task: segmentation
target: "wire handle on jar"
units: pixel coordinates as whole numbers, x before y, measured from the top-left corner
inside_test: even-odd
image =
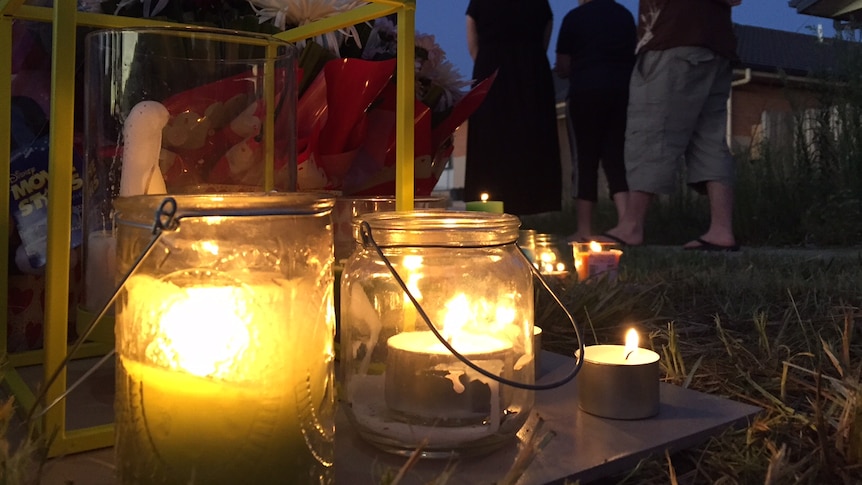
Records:
[[[128,225],[151,230],[152,237],[124,275],[110,297],[105,303],[97,315],[87,326],[67,352],[66,355],[42,387],[27,415],[28,420],[33,417],[37,406],[45,397],[47,392],[92,332],[97,324],[104,318],[130,278],[137,272],[142,262],[149,257],[156,245],[165,233],[176,231],[183,219],[197,217],[223,217],[263,216],[283,213],[281,208],[265,208],[257,210],[239,209],[230,210],[222,208],[207,210],[180,210],[175,198],[168,196],[163,199],[154,213],[154,220],[150,226],[130,221],[124,221]],[[55,399],[44,407],[36,417],[43,415],[50,409],[62,400],[110,358],[117,350],[113,348]]]
[[[552,290],[536,268],[518,245],[519,253],[528,264],[532,272],[557,305],[561,308],[572,325],[578,342],[579,350],[575,357],[576,361],[574,366],[568,374],[558,380],[543,384],[530,384],[514,381],[492,373],[479,366],[457,351],[443,336],[431,321],[427,314],[411,292],[404,281],[373,238],[371,226],[367,221],[362,221],[359,228],[363,243],[372,247],[408,297],[425,323],[442,345],[455,357],[473,370],[488,378],[505,385],[526,390],[547,390],[560,387],[571,381],[579,372],[583,363],[584,343],[574,318]]]
[[[96,316],[87,326],[67,352],[64,358],[52,374],[46,381],[28,413],[28,420],[34,415],[35,409],[66,366],[93,331],[95,327],[108,312],[127,282],[137,271],[142,261],[147,258],[165,231],[172,231],[176,229],[179,223],[180,216],[177,216],[177,201],[171,197],[166,197],[161,203],[155,214],[152,230],[153,236],[144,249],[134,262],[128,271],[121,279],[117,287]],[[53,401],[44,407],[36,417],[43,415],[50,409],[62,400],[110,358],[115,354],[117,348],[112,348],[86,372],[73,383]]]

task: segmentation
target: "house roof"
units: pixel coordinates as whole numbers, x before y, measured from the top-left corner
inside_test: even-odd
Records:
[[[803,14],[828,18],[847,20],[859,20],[862,15],[862,6],[857,0],[789,0],[788,4],[791,8],[795,8],[799,14]]]
[[[735,24],[735,31],[738,43],[737,52],[740,59],[740,67],[749,68],[756,72],[776,73],[780,72],[795,76],[804,76],[834,72],[839,69],[839,52],[834,39],[828,38],[819,39],[818,36],[745,25]]]
[[[859,47],[858,43],[840,42],[828,37],[819,39],[818,35],[792,32],[739,24],[733,24],[737,38],[737,53],[740,60],[737,68],[750,68],[754,74],[784,74],[789,76],[804,77],[815,75],[840,74],[844,47]],[[557,101],[564,101],[567,95],[568,81],[554,76]]]

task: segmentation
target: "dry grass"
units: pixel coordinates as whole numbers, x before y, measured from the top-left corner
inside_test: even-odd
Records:
[[[764,409],[747,429],[730,430],[700,447],[668,456],[655,456],[626,476],[607,479],[603,483],[745,484],[826,483],[862,483],[862,346],[860,342],[862,315],[862,250],[827,254],[800,251],[750,250],[735,254],[708,254],[684,252],[672,248],[630,248],[623,256],[621,276],[617,282],[599,281],[578,284],[571,281],[558,282],[564,301],[586,331],[588,343],[620,342],[625,327],[634,325],[650,337],[650,344],[661,356],[665,379],[675,384],[759,406]],[[545,348],[568,353],[573,350],[573,334],[550,309],[536,322],[545,328]]]

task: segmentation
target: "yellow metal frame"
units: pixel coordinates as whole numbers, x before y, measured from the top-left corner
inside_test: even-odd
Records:
[[[75,36],[77,26],[112,28],[178,25],[160,21],[78,12],[76,0],[55,0],[53,8],[23,5],[24,0],[0,0],[0,227],[10,227],[10,189],[11,105],[12,25],[15,20],[51,22],[53,29],[48,201],[71,201],[74,104]],[[68,204],[48,204],[48,250],[45,283],[44,348],[40,351],[8,354],[9,366],[5,374],[5,382],[24,408],[34,405],[35,395],[15,369],[20,366],[44,364],[45,381],[59,368],[59,377],[46,391],[46,402],[53,402],[67,390],[66,371],[60,367],[68,355],[68,305],[71,223]],[[413,209],[414,178],[414,46],[415,0],[371,0],[371,3],[317,22],[279,33],[273,37],[294,42],[391,14],[397,14],[398,43],[397,60],[396,209],[405,211]],[[53,456],[112,446],[114,438],[113,424],[73,430],[66,430],[66,402],[62,400],[44,414],[41,424],[46,433],[56,433],[49,452]],[[8,310],[8,258],[2,256],[0,264],[0,353],[6,350]],[[105,354],[105,346],[92,345],[83,348],[77,357]],[[0,255],[9,254],[8,235],[0,238]],[[267,167],[267,180],[271,180],[271,167]]]

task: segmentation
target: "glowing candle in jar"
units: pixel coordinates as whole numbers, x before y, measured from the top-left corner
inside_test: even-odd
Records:
[[[504,213],[504,205],[502,201],[489,200],[490,198],[489,193],[480,193],[480,201],[470,201],[466,202],[466,211],[478,211],[496,213]]]
[[[127,302],[118,315],[118,369],[116,407],[118,415],[117,462],[121,483],[205,483],[210,484],[281,483],[289,476],[304,481],[319,465],[320,447],[330,446],[317,419],[327,394],[326,385],[329,369],[324,356],[331,351],[331,337],[292,322],[308,323],[314,318],[314,311],[296,300],[302,297],[303,285],[274,274],[245,274],[236,278],[205,272],[201,275],[180,271],[159,279],[146,275],[135,275],[126,282]]]
[[[573,247],[575,263],[579,281],[583,281],[592,276],[596,276],[606,274],[610,280],[614,280],[617,275],[619,260],[623,252],[618,249],[604,249],[601,243],[592,240],[587,246],[587,250],[583,251],[580,244],[575,243]]]
[[[577,377],[579,408],[596,416],[617,419],[641,419],[653,416],[659,412],[659,356],[654,351],[638,347],[638,334],[633,328],[626,334],[626,345],[595,345],[585,347],[584,363]]]
[[[412,423],[440,426],[489,423],[492,427],[498,426],[500,411],[506,407],[499,383],[478,373],[461,362],[440,342],[436,335],[430,331],[402,332],[388,339],[385,382],[385,398],[387,406],[395,418]],[[442,335],[453,348],[478,366],[497,375],[509,376],[515,363],[512,343],[496,336],[476,333],[463,328],[470,323],[469,303],[465,295],[460,294],[447,304],[448,312],[443,324]]]
[[[549,234],[535,234],[535,260],[533,264],[542,274],[554,276],[564,276],[568,274],[565,262],[563,262],[557,245],[556,236]]]
[[[537,259],[538,260],[535,264],[542,274],[555,275],[565,273],[565,264],[562,262],[557,260],[557,255],[555,251],[547,248],[544,248],[538,252]]]

